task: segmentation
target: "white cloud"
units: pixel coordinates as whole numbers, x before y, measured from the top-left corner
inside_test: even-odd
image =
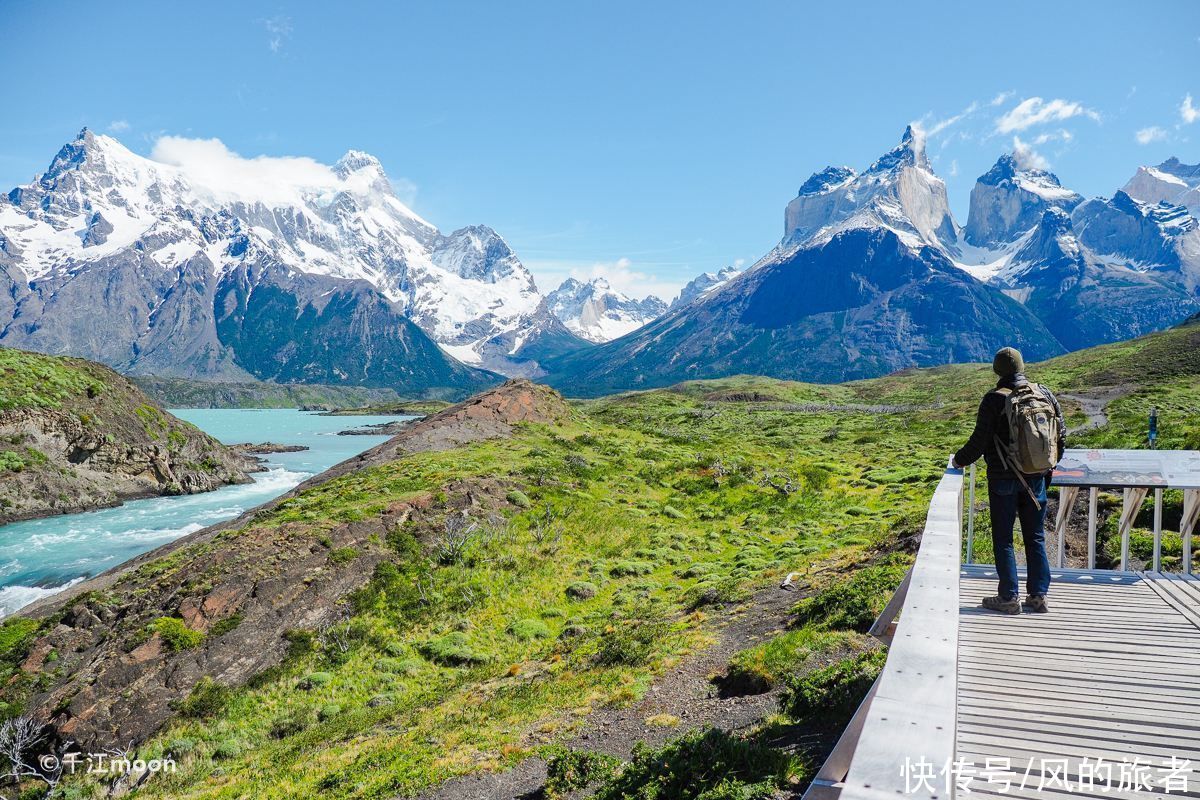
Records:
[[[944,131],[974,114],[979,108],[979,102],[972,102],[968,106],[958,113],[939,120],[931,120],[932,113],[928,113],[923,117],[910,123],[918,142],[919,146],[924,147],[928,139],[936,137]],[[953,137],[951,136],[943,141],[943,146]]]
[[[1072,133],[1064,128],[1057,131],[1042,133],[1035,137],[1033,141],[1033,145],[1043,145],[1051,142],[1060,141],[1064,143],[1070,143],[1074,138]]]
[[[1191,124],[1200,118],[1200,108],[1193,106],[1193,97],[1189,92],[1180,105],[1180,114],[1182,119],[1185,124]]]
[[[1039,169],[1046,170],[1050,168],[1048,160],[1031,147],[1032,146],[1022,141],[1019,137],[1013,136],[1013,154],[1019,166],[1025,169]]]
[[[194,186],[218,200],[235,200],[260,201],[270,205],[298,204],[305,196],[330,194],[340,191],[368,192],[374,175],[369,171],[353,174],[347,179],[340,178],[332,167],[308,157],[276,156],[244,157],[231,150],[219,139],[193,139],[175,136],[161,136],[155,142],[150,155],[152,160],[180,169]],[[417,189],[410,181],[389,181],[406,204]]]
[[[1015,94],[1015,92],[1011,90],[999,92],[990,102],[989,105],[993,107],[1000,106]]]
[[[959,169],[958,161],[954,158],[951,162],[948,172],[949,177],[954,177],[958,175]]]
[[[1138,143],[1142,145],[1147,145],[1153,142],[1165,140],[1168,133],[1162,128],[1157,126],[1150,126],[1139,130],[1135,133],[1135,138]]]
[[[111,121],[107,129],[109,132],[118,134],[129,131],[131,127],[130,123],[127,120],[121,119]]]
[[[1006,134],[1022,131],[1036,125],[1069,119],[1078,116],[1085,116],[1099,122],[1099,114],[1077,102],[1058,99],[1047,101],[1040,97],[1031,97],[1023,101],[996,119],[996,129],[999,134]]]
[[[292,30],[291,18],[283,15],[278,15],[260,21],[268,33],[268,46],[272,53],[278,54],[291,36]]]

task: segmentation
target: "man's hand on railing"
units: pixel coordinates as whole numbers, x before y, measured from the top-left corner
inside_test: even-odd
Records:
[[[954,470],[960,470],[964,468],[957,464],[953,455],[949,460],[947,465],[947,469]]]

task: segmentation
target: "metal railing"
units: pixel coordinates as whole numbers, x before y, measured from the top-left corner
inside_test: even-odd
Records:
[[[908,768],[915,763],[933,764],[938,769],[953,762],[956,745],[958,621],[963,515],[964,476],[961,470],[947,469],[934,492],[917,556],[911,570],[869,632],[890,646],[886,664],[804,796],[812,800],[895,798],[898,793],[917,800],[953,800],[954,787],[911,786]]]

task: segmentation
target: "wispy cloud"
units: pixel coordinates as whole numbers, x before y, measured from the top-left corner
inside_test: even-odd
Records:
[[[1000,92],[989,102],[989,106],[996,107],[1002,105],[1016,93],[1010,90]]]
[[[1079,116],[1084,116],[1095,121],[1100,121],[1100,115],[1095,111],[1087,108],[1078,102],[1059,99],[1047,101],[1040,97],[1032,97],[1024,100],[996,119],[996,133],[1005,134],[1023,131],[1034,126],[1054,122],[1064,121]]]
[[[1193,97],[1189,92],[1182,102],[1179,109],[1181,118],[1185,124],[1189,124],[1193,123],[1200,118],[1200,108],[1193,106]]]
[[[1136,131],[1135,138],[1140,145],[1147,145],[1157,141],[1161,141],[1167,139],[1167,131],[1160,127],[1156,126],[1149,126]]]
[[[1048,160],[1034,149],[1031,145],[1014,136],[1012,142],[1014,156],[1019,166],[1028,169],[1040,169],[1045,170],[1051,168]]]
[[[272,53],[276,54],[280,53],[291,35],[293,29],[290,16],[277,15],[260,21],[268,33],[268,46]]]
[[[1036,136],[1033,140],[1034,145],[1042,145],[1054,142],[1059,142],[1068,143],[1072,141],[1074,136],[1071,132],[1065,129],[1060,129],[1056,131],[1045,132]]]
[[[130,123],[126,120],[122,119],[118,119],[110,122],[107,128],[108,132],[116,134],[124,133],[129,131],[131,127]]]

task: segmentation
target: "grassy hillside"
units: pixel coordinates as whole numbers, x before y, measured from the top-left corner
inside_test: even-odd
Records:
[[[646,786],[671,787],[671,797],[734,798],[799,788],[823,753],[778,749],[795,731],[836,731],[880,667],[881,657],[862,634],[900,580],[921,527],[933,482],[969,431],[979,396],[994,381],[986,365],[959,365],[828,387],[740,376],[576,403],[551,420],[518,425],[512,436],[399,458],[332,478],[210,539],[146,562],[120,580],[40,620],[17,620],[0,627],[0,694],[10,713],[42,707],[61,725],[85,730],[100,658],[164,665],[172,675],[166,724],[138,744],[139,756],[175,756],[179,772],[150,779],[137,793],[150,797],[195,798],[279,797],[382,798],[417,795],[454,776],[511,767],[534,755],[545,758],[545,796],[558,797],[590,781],[603,797],[649,797]],[[596,737],[582,738],[610,708],[641,709],[660,681],[780,596],[775,586],[792,571],[800,574],[798,602],[778,627],[734,656],[714,679],[723,692],[768,693],[777,712],[746,732],[706,730],[676,711],[645,717],[641,735],[662,745],[614,760]],[[1137,445],[1140,410],[1149,402],[1169,410],[1162,430],[1171,442],[1189,442],[1199,399],[1193,326],[1030,366],[1030,377],[1082,395],[1115,379],[1132,391],[1116,402],[1111,424],[1078,440]],[[307,623],[251,631],[232,586],[284,603]],[[287,653],[246,682],[200,667],[246,651],[253,639],[255,657],[278,646]],[[115,740],[136,720],[139,684],[129,683],[130,715],[103,734]]]
[[[86,360],[45,355],[0,347],[0,523],[15,519],[96,508],[138,495],[206,491],[227,483],[245,481],[250,464],[193,426],[164,411],[126,379],[106,367]]]
[[[218,382],[154,376],[131,376],[131,380],[163,406],[171,408],[310,408],[340,409],[398,402],[400,398],[394,390],[377,388],[346,386],[329,386],[309,384],[280,384],[261,382]]]

